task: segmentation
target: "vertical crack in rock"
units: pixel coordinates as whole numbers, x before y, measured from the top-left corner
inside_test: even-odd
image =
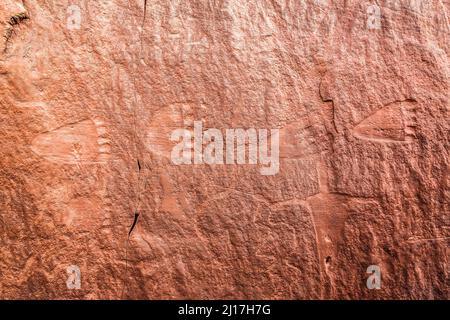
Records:
[[[139,215],[140,215],[139,212],[135,211],[134,215],[134,219],[132,224],[129,230],[126,245],[126,249],[125,264],[126,262],[125,276],[127,275],[128,269],[128,250],[130,237],[138,221]],[[124,279],[122,292],[121,295],[121,299],[123,299],[123,296],[125,292],[125,287],[126,279]]]
[[[331,103],[331,108],[330,113],[331,113],[330,117],[335,133],[339,133],[338,132],[335,119],[335,108],[334,101],[329,95],[328,97],[328,93],[324,93],[322,87],[323,77],[321,77],[319,85],[319,94],[321,101],[327,103]]]
[[[148,180],[142,177],[142,170],[143,168],[139,157],[142,152],[139,147],[138,126],[137,122],[138,116],[137,111],[138,101],[136,93],[137,86],[136,73],[133,73],[133,80],[135,89],[134,94],[135,103],[135,107],[133,111],[134,120],[134,142],[137,160],[138,173],[136,197],[134,219],[133,223],[130,228],[128,234],[126,244],[126,255],[125,259],[126,265],[125,272],[125,276],[121,297],[122,300],[125,292],[125,287],[126,279],[128,272],[128,255],[129,243],[130,237],[134,229],[137,224],[140,214],[141,196],[142,190],[145,190],[147,181]],[[143,27],[145,23],[147,6],[147,0],[144,0],[144,10],[143,14],[142,27],[139,33],[140,42],[139,59],[141,58],[142,54],[142,37]],[[145,181],[143,186],[141,189],[142,181]]]
[[[133,224],[132,224],[128,233],[128,238],[129,238],[136,225],[138,221],[139,216],[140,214],[136,211],[134,215],[134,219]]]
[[[143,28],[146,18],[147,4],[147,0],[144,0],[144,12],[143,17],[142,26]]]
[[[141,190],[145,190],[147,183],[147,179],[140,178],[143,176],[141,175],[142,167],[141,162],[138,158],[137,162],[138,170],[138,181],[137,196],[137,200],[135,204],[134,219],[132,224],[128,232],[125,251],[126,251],[125,258],[126,267],[125,270],[125,278],[123,283],[123,287],[121,295],[122,300],[125,292],[125,290],[126,278],[128,274],[128,255],[129,243],[131,235],[137,224],[139,220],[140,215],[141,195]],[[141,185],[142,179],[144,182],[143,188],[141,188]]]

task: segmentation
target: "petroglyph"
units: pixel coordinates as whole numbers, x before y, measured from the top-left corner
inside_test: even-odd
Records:
[[[170,178],[166,173],[161,174],[159,182],[160,182],[163,193],[161,203],[159,209],[161,211],[168,212],[175,215],[181,215],[185,212],[189,212],[189,205],[185,197],[175,189]]]
[[[155,115],[148,128],[148,132],[146,138],[146,144],[151,152],[160,156],[170,159],[171,152],[173,147],[176,143],[171,141],[170,138],[172,131],[181,128],[192,128],[194,120],[193,111],[193,105],[188,103],[176,103],[156,112]]]
[[[326,128],[319,117],[315,118],[309,115],[288,124],[280,130],[280,158],[297,159],[318,155],[326,149],[329,142],[328,132]]]
[[[102,214],[102,210],[101,206],[95,198],[90,199],[88,198],[74,198],[70,200],[65,209],[64,214],[62,217],[62,221],[67,227],[72,228],[76,228],[79,230],[90,230],[101,225],[104,217]]]
[[[430,238],[426,238],[410,237],[404,242],[412,244],[419,243],[429,242],[444,241],[450,241],[450,237],[440,237]]]
[[[182,63],[190,59],[198,56],[202,56],[206,53],[210,46],[208,38],[202,26],[202,21],[195,17],[189,6],[182,5],[180,1],[176,0],[170,2],[167,9],[155,3],[148,3],[147,13],[151,19],[152,23],[152,37],[154,45],[148,52],[144,47],[147,55],[160,62],[164,59],[171,64],[175,64]],[[164,50],[160,49],[163,47],[167,48]],[[166,12],[168,16],[165,17]]]
[[[230,26],[232,46],[240,55],[245,54],[246,51],[259,52],[264,52],[273,50],[276,46],[276,45],[273,35],[275,35],[277,31],[274,22],[274,17],[267,10],[257,2],[242,2],[238,0],[228,0],[223,11],[227,13],[231,20]]]
[[[103,122],[99,120],[84,120],[82,121],[60,127],[51,131],[40,134],[32,141],[31,149],[38,155],[51,162],[76,165],[79,167],[85,164],[104,163],[110,159],[111,153],[111,143],[107,136],[107,132]]]
[[[306,200],[313,216],[318,252],[323,280],[331,285],[329,288],[334,291],[334,276],[333,272],[334,264],[338,255],[338,249],[339,241],[343,239],[345,223],[349,216],[350,209],[353,204],[364,202],[373,205],[377,205],[376,201],[372,199],[353,197],[341,194],[331,192],[329,188],[327,167],[323,159],[317,162],[317,166],[319,181],[319,188],[320,192],[315,195],[308,197]]]
[[[356,138],[370,141],[391,143],[400,142],[406,143],[411,142],[415,139],[415,133],[417,125],[416,113],[416,103],[411,100],[405,100],[405,101],[390,103],[363,120],[353,128],[353,132]]]

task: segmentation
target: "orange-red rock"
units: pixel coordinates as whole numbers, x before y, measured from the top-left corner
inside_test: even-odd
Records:
[[[449,49],[448,1],[383,0],[376,8],[371,1],[283,0],[270,1],[214,0],[149,1],[144,11],[144,0],[86,1],[38,1],[2,0],[0,10],[0,122],[0,298],[118,299],[205,298],[286,299],[449,299],[450,220]],[[192,129],[194,121],[201,121],[204,128],[280,129],[280,171],[275,175],[261,175],[259,165],[173,165],[171,132],[180,128]],[[381,273],[381,290],[366,287],[368,266],[378,266]],[[81,276],[79,290],[68,285],[70,266],[78,266]],[[131,232],[136,213],[140,214]]]

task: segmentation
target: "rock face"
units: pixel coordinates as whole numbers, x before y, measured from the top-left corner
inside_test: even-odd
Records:
[[[449,33],[449,1],[435,0],[362,1],[352,0],[296,0],[254,1],[232,0],[109,1],[3,0],[0,6],[1,34],[0,81],[0,298],[119,299],[211,298],[282,299],[449,299],[450,224]],[[278,142],[273,133],[279,131],[279,170],[263,175],[261,155],[252,163],[249,140],[240,143],[249,153],[239,162],[207,163],[206,149],[192,165],[190,152],[182,164],[174,164],[174,132],[192,133],[197,123],[205,130],[215,128],[215,155],[220,148],[218,134],[237,127],[268,135],[268,142]],[[263,143],[259,134],[258,152]],[[195,146],[206,148],[206,142]]]

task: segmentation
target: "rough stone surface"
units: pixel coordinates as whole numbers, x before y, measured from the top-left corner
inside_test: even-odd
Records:
[[[372,1],[346,0],[189,0],[151,1],[123,0],[106,1],[2,0],[0,6],[1,38],[0,71],[0,298],[122,299],[198,298],[295,299],[370,299],[449,298],[450,182],[449,66],[449,1],[376,0],[381,9],[380,29],[372,19]],[[204,128],[280,128],[280,172],[272,176],[261,175],[257,165],[174,165],[169,158],[173,145],[168,136],[176,128],[191,128],[193,121],[202,121]],[[366,284],[368,266],[379,265],[382,277],[381,290],[368,290]],[[67,267],[76,264],[81,270],[81,289],[69,289]],[[80,28],[73,27],[77,22],[70,4],[80,7]],[[135,210],[141,214],[127,241]]]

